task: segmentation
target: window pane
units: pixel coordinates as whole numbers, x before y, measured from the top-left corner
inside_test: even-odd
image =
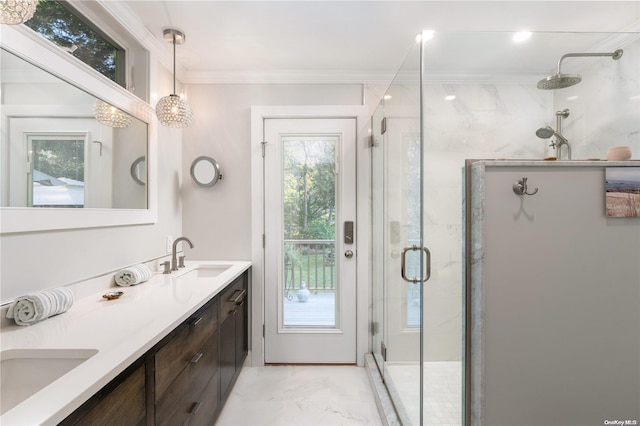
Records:
[[[31,139],[32,159],[31,179],[32,183],[32,207],[53,207],[80,208],[84,207],[84,192],[85,140]]]
[[[283,145],[283,198],[284,202],[283,245],[283,273],[284,287],[283,326],[293,328],[336,328],[336,294],[338,288],[335,257],[336,247],[336,191],[335,158],[338,138],[320,137],[290,138],[284,137],[282,141]]]
[[[123,86],[126,84],[120,76],[126,74],[118,70],[123,66],[124,50],[108,39],[90,24],[73,12],[62,2],[50,0],[41,0],[32,19],[26,21],[25,25],[59,46],[68,50],[70,54],[87,64],[111,80],[116,82]]]

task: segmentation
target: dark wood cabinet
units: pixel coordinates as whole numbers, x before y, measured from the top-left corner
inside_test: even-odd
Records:
[[[113,425],[132,426],[141,426],[146,423],[147,415],[145,396],[145,363],[138,363],[132,367],[126,370],[101,390],[81,407],[63,421],[60,425],[97,426],[109,426]]]
[[[220,302],[221,306],[220,327],[221,338],[220,347],[220,378],[221,400],[226,399],[239,373],[248,352],[248,344],[247,321],[248,314],[247,303],[247,275],[242,275],[231,284],[221,295]]]
[[[65,425],[128,425],[133,426],[172,425],[213,425],[240,371],[248,352],[248,270],[170,333],[151,349],[61,423]]]

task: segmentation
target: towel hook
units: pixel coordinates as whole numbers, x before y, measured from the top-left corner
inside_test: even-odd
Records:
[[[539,188],[535,188],[533,192],[528,192],[527,183],[527,177],[523,177],[522,180],[516,181],[513,185],[513,190],[515,194],[520,195],[533,195],[537,193]]]

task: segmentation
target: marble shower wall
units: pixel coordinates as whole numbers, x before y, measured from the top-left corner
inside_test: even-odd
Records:
[[[640,159],[640,40],[623,46],[624,54],[619,60],[603,57],[583,59],[566,59],[563,63],[562,73],[582,74],[582,82],[569,88],[553,91],[553,110],[544,122],[555,128],[555,111],[569,108],[571,113],[563,122],[564,134],[568,139],[572,147],[573,159],[606,159],[607,147],[625,145],[631,146],[633,159]],[[604,51],[612,52],[615,48]]]
[[[425,153],[424,188],[424,203],[425,243],[432,253],[432,276],[425,288],[425,305],[424,314],[426,361],[460,360],[462,356],[463,287],[462,207],[463,191],[462,171],[465,159],[543,159],[549,141],[536,137],[535,130],[546,125],[556,126],[555,111],[569,108],[571,113],[564,123],[564,133],[571,145],[573,159],[605,159],[608,146],[630,145],[635,159],[640,158],[640,40],[624,46],[624,55],[618,62],[607,57],[563,63],[563,73],[581,73],[583,81],[574,87],[552,91],[537,90],[534,80],[531,84],[426,84],[424,88],[423,115]],[[452,95],[456,98],[448,101],[444,97]]]
[[[432,277],[425,287],[425,302],[424,317],[426,361],[443,361],[460,360],[462,356],[463,286],[462,220],[463,179],[462,172],[466,158],[515,158],[542,159],[544,154],[544,142],[535,136],[535,131],[547,118],[552,110],[550,93],[536,89],[535,85],[505,84],[466,84],[428,84],[424,87],[423,118],[425,151],[424,166],[424,225],[425,243],[432,253]],[[455,95],[455,100],[445,100],[445,96]]]

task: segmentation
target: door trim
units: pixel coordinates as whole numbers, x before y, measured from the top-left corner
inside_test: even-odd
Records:
[[[264,306],[264,261],[263,238],[264,233],[263,166],[262,148],[264,125],[264,119],[291,118],[356,118],[356,232],[358,236],[358,248],[360,255],[356,257],[356,290],[357,294],[356,315],[356,360],[358,366],[364,366],[364,356],[369,350],[368,324],[370,316],[369,271],[370,247],[369,231],[370,227],[370,202],[369,198],[370,164],[370,152],[368,148],[369,132],[369,111],[367,106],[283,106],[265,107],[257,106],[251,108],[251,168],[252,230],[251,234],[252,248],[252,281],[250,327],[250,366],[264,366],[264,343],[263,328],[265,311]]]

